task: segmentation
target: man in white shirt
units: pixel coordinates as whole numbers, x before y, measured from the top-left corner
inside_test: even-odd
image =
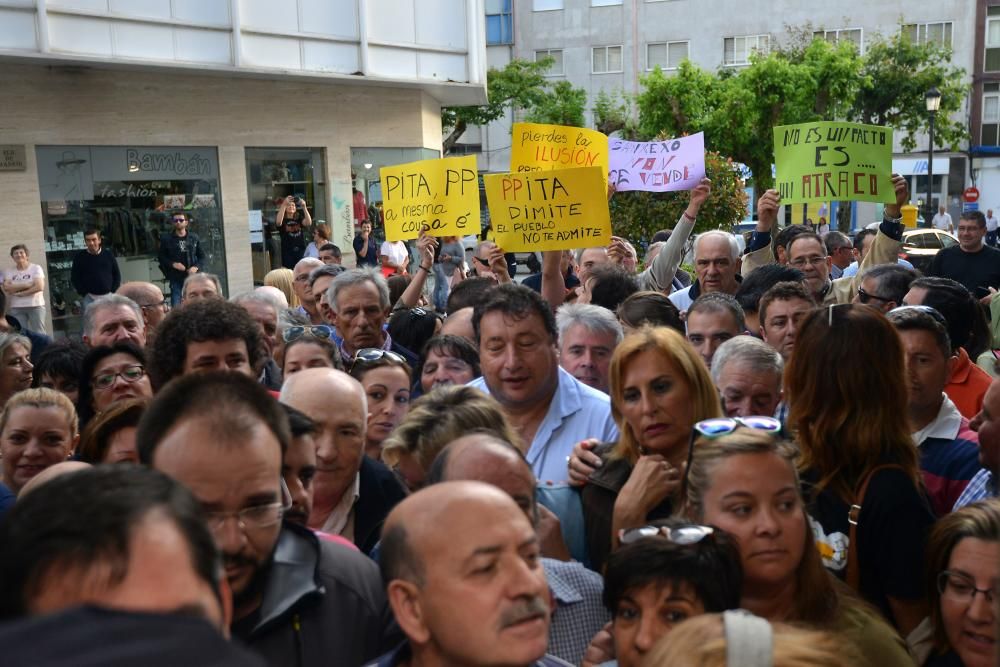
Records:
[[[939,213],[934,216],[932,220],[932,224],[934,228],[951,233],[954,233],[954,226],[951,216],[946,211],[945,206],[939,206]]]
[[[988,209],[986,216],[987,235],[985,240],[987,245],[994,247],[997,246],[998,227],[1000,227],[1000,223],[994,215],[992,209]]]

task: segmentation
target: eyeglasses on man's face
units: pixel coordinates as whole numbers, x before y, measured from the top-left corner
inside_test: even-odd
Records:
[[[892,299],[888,299],[865,291],[862,287],[858,287],[857,292],[859,304],[868,304],[869,301],[873,299],[887,303],[893,301]]]
[[[804,268],[807,264],[817,268],[826,262],[828,256],[814,256],[812,257],[799,257],[793,260],[789,261],[789,265],[799,269]]]
[[[205,520],[210,531],[217,536],[224,530],[227,521],[231,518],[235,519],[238,527],[245,533],[253,532],[271,527],[279,523],[284,515],[292,507],[292,499],[283,478],[280,482],[281,501],[251,506],[237,511],[205,511]]]

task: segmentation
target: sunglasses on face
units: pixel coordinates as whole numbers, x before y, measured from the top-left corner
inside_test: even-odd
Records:
[[[408,365],[407,360],[399,354],[390,350],[386,350],[378,348],[365,348],[357,351],[352,361],[351,366],[348,372],[353,372],[354,368],[360,364],[361,366],[379,364],[384,358],[400,365]]]
[[[781,421],[772,417],[764,416],[749,416],[751,417],[719,418],[708,419],[696,423],[693,427],[688,449],[687,462],[684,472],[681,489],[681,499],[686,498],[687,494],[688,479],[693,459],[694,443],[699,436],[714,439],[733,433],[738,427],[744,427],[769,433],[777,436],[782,432],[782,426]]]

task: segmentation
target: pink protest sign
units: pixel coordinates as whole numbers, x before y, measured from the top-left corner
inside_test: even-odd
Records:
[[[705,177],[704,154],[704,136],[702,132],[691,136],[661,141],[643,142],[631,142],[613,138],[609,138],[609,183],[614,185],[618,191],[644,191],[661,192],[693,189]]]

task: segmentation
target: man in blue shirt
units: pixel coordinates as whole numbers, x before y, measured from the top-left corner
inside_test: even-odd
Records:
[[[516,284],[504,284],[490,291],[474,308],[473,325],[478,342],[483,376],[469,384],[495,397],[528,447],[526,457],[539,482],[562,482],[568,479],[567,461],[575,443],[591,438],[605,442],[618,440],[618,431],[611,416],[610,401],[607,395],[580,382],[558,365],[556,324],[548,303],[532,290]]]

